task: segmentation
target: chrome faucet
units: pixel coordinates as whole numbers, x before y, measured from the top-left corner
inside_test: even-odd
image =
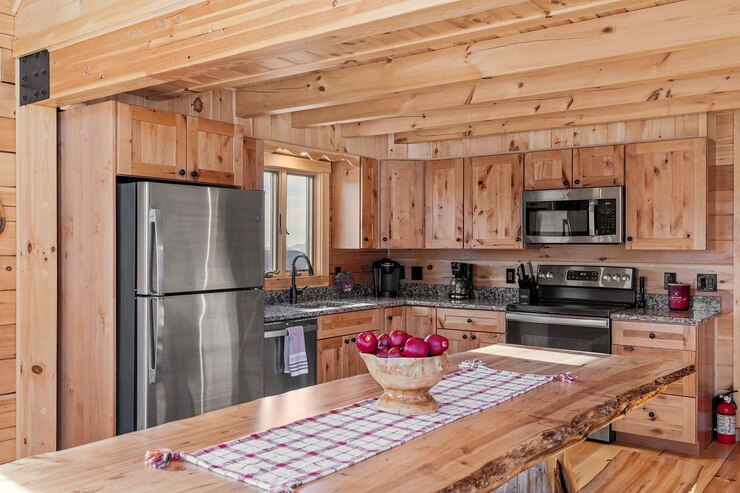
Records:
[[[307,264],[308,268],[308,276],[314,276],[314,271],[311,262],[307,255],[303,254],[299,254],[293,259],[291,269],[291,284],[290,288],[289,299],[290,303],[296,303],[298,295],[299,295],[305,290],[307,286],[299,290],[296,286],[296,261],[301,258],[304,258]]]

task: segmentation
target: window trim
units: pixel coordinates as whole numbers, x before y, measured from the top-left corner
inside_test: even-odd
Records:
[[[287,189],[287,177],[289,173],[313,177],[313,248],[312,264],[314,268],[314,276],[303,280],[302,284],[312,286],[328,286],[330,281],[329,271],[329,185],[331,169],[331,163],[324,161],[316,161],[305,158],[278,154],[265,153],[264,160],[264,170],[278,173],[277,177],[278,193],[278,218],[282,214],[283,222],[287,208],[287,198],[285,194],[280,192]],[[286,244],[283,223],[279,227],[276,250],[277,254],[276,264],[279,272],[269,277],[265,276],[265,289],[287,289],[290,285],[290,270],[280,268],[285,265],[286,255]],[[300,275],[305,276],[304,271],[300,271]]]

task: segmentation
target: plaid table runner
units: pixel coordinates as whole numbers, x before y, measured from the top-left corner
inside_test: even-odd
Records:
[[[405,416],[377,410],[373,405],[376,399],[367,400],[278,427],[189,453],[175,454],[174,459],[190,462],[226,476],[272,492],[292,492],[293,488],[343,469],[459,419],[492,407],[539,387],[555,379],[555,376],[534,375],[491,369],[478,361],[466,361],[461,366],[461,370],[446,376],[431,392],[439,404],[439,412],[421,416]]]

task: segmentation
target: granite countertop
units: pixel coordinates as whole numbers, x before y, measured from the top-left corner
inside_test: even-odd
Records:
[[[416,306],[442,308],[453,308],[498,311],[504,311],[508,302],[484,299],[452,300],[448,298],[434,297],[413,297],[384,298],[366,297],[349,298],[338,300],[329,300],[324,302],[334,305],[328,307],[320,306],[322,301],[313,301],[295,304],[281,303],[265,305],[265,323],[304,318],[311,318],[326,315],[371,309],[380,307],[409,306]]]
[[[628,309],[613,313],[611,317],[613,320],[636,321],[677,324],[692,325],[697,325],[714,317],[719,315],[720,311],[716,310],[706,309],[689,310],[685,311],[670,310],[667,307],[663,308],[648,308],[640,309],[636,308]]]

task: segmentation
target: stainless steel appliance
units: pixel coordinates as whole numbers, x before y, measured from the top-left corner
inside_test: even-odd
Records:
[[[399,296],[401,272],[402,266],[397,262],[386,258],[373,262],[372,266],[374,283],[374,293],[376,297],[395,297]]]
[[[448,294],[451,299],[468,299],[472,297],[473,288],[472,279],[472,269],[473,265],[468,263],[455,262],[451,262],[451,268],[453,276],[448,287]]]
[[[265,324],[264,330],[263,349],[264,361],[263,365],[264,385],[264,396],[271,396],[317,384],[317,333],[318,327],[317,318],[296,320],[284,321]],[[309,373],[293,377],[285,373],[284,348],[286,328],[297,326],[303,327]]]
[[[636,273],[634,268],[622,267],[542,265],[538,267],[537,304],[511,304],[506,307],[506,343],[532,346],[576,350],[607,354],[611,354],[611,313],[636,305],[635,285]],[[611,441],[611,428],[605,428],[592,434],[589,438],[601,441]]]
[[[623,202],[624,192],[623,187],[597,187],[591,188],[523,191],[522,196],[522,216],[524,243],[622,243],[624,238],[624,215]]]
[[[119,434],[188,417],[261,397],[263,393],[262,360],[264,312],[263,273],[264,238],[263,215],[264,192],[152,182],[135,182],[118,184],[117,251],[118,266],[117,361],[117,430]]]

